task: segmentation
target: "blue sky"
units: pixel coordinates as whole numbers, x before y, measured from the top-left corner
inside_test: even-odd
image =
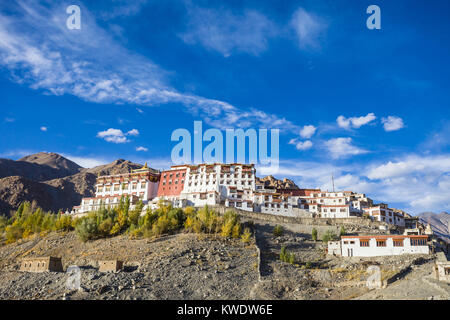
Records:
[[[122,158],[148,163],[154,168],[170,167],[171,133],[178,128],[185,128],[192,132],[194,120],[202,120],[204,128],[280,128],[280,168],[278,172],[260,170],[259,175],[274,173],[278,178],[289,177],[301,187],[319,187],[330,190],[332,172],[338,188],[363,192],[375,199],[412,212],[450,210],[450,124],[449,109],[450,3],[446,1],[195,1],[100,0],[92,1],[3,1],[0,6],[0,156],[15,159],[27,154],[42,151],[58,152],[87,167]],[[366,7],[376,3],[381,9],[381,30],[368,30]],[[73,4],[81,7],[81,30],[68,30],[66,7]]]

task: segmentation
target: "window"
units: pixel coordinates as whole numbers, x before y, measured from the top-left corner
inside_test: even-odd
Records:
[[[395,239],[394,238],[393,243],[394,247],[403,247],[403,240]]]
[[[360,240],[360,247],[369,247],[369,240]]]
[[[386,247],[386,240],[378,240],[376,241],[377,243],[377,247]]]
[[[411,246],[422,246],[426,245],[426,240],[424,239],[410,239]]]
[[[446,268],[444,269],[445,275],[450,275],[450,268]]]

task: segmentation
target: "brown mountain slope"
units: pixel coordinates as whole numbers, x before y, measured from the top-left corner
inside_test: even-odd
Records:
[[[41,152],[36,154],[25,157],[16,161],[8,159],[0,159],[0,178],[12,176],[19,176],[36,181],[44,181],[69,176],[78,173],[82,168],[73,162],[57,154]]]
[[[0,159],[0,214],[9,215],[12,211],[17,209],[21,202],[35,200],[39,206],[46,210],[50,210],[56,212],[60,210],[70,210],[74,205],[79,205],[83,197],[89,197],[94,195],[97,176],[104,175],[126,173],[142,167],[142,165],[121,159],[108,164],[89,169],[85,169],[55,153],[39,153],[21,159],[17,161],[6,159]]]
[[[35,154],[24,157],[18,160],[19,161],[38,164],[47,166],[58,170],[67,172],[66,176],[67,175],[72,175],[78,173],[82,168],[82,167],[58,154],[54,153],[42,152]]]
[[[53,202],[51,192],[48,191],[50,187],[45,184],[27,179],[27,178],[16,176],[1,178],[0,181],[0,213],[2,214],[9,215],[12,210],[16,210],[21,203],[25,201],[31,201],[36,200],[38,205],[45,209],[49,209],[52,205]]]

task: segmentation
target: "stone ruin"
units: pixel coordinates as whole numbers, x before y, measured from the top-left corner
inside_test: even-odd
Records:
[[[26,258],[22,259],[19,271],[30,272],[63,272],[63,268],[61,258],[48,256],[46,257],[34,257]]]
[[[101,260],[103,261],[98,261],[99,267],[99,272],[116,272],[122,270],[123,266],[123,262],[118,260]]]

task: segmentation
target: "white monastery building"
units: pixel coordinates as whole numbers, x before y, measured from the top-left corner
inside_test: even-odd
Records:
[[[156,208],[160,200],[169,201],[174,207],[181,207],[192,206],[197,207],[221,205],[247,211],[294,217],[343,218],[353,218],[365,215],[370,216],[372,220],[380,221],[404,227],[406,222],[401,211],[388,208],[386,204],[374,205],[372,200],[364,194],[350,191],[323,191],[319,189],[278,189],[256,180],[256,170],[254,164],[241,164],[237,163],[227,164],[216,163],[212,164],[186,165],[172,166],[169,170],[161,171],[150,168],[145,164],[141,169],[133,170],[129,173],[113,175],[99,176],[97,180],[95,197],[83,198],[80,206],[74,207],[73,213],[84,213],[104,207],[118,206],[121,197],[128,196],[132,205],[141,200],[146,207]]]
[[[102,207],[113,207],[118,205],[122,196],[128,196],[130,200],[131,205],[135,205],[139,200],[146,204],[151,200],[156,197],[160,178],[160,171],[150,168],[145,164],[141,169],[133,170],[129,173],[97,177],[96,192],[95,197],[87,198],[83,198],[80,206],[74,207],[74,213],[84,213],[97,210]]]
[[[428,244],[428,235],[411,235],[407,236],[403,235],[373,235],[371,236],[342,236],[340,241],[330,241],[328,244],[328,254],[346,257],[370,257],[391,255],[414,254],[429,254],[430,250]]]

